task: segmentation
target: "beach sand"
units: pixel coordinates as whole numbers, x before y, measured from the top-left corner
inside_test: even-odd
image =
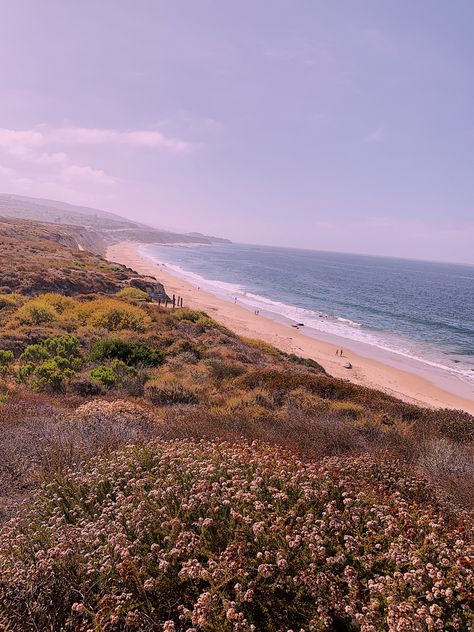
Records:
[[[109,247],[105,256],[111,261],[123,264],[141,274],[154,276],[164,285],[168,295],[174,294],[183,297],[183,305],[192,309],[201,310],[239,335],[265,341],[286,352],[313,359],[322,365],[329,374],[362,385],[381,390],[405,401],[433,408],[452,408],[464,410],[474,415],[474,399],[470,399],[445,390],[424,377],[410,371],[392,367],[376,359],[369,358],[345,349],[343,357],[336,356],[337,345],[310,337],[289,325],[277,322],[262,315],[256,315],[246,308],[215,296],[170,273],[166,266],[157,264],[139,252],[139,244],[128,242],[122,242]],[[347,362],[351,362],[353,368],[349,370],[343,367]]]

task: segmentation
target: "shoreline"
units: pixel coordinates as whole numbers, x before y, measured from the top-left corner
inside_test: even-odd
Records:
[[[348,346],[349,341],[340,337],[341,343],[324,340],[322,336],[307,335],[287,323],[272,319],[263,314],[257,316],[248,309],[204,290],[195,288],[191,283],[172,273],[165,264],[158,264],[138,251],[141,244],[133,242],[122,242],[108,247],[105,255],[108,260],[126,265],[139,273],[156,277],[165,287],[168,294],[175,294],[183,297],[185,307],[205,311],[212,317],[239,335],[262,340],[271,344],[283,351],[314,359],[324,367],[330,375],[361,385],[383,391],[405,401],[427,407],[461,409],[474,415],[474,400],[441,387],[427,377],[429,371],[417,372],[400,358],[396,358],[395,366],[364,354],[364,349],[353,350],[355,345]],[[336,348],[345,347],[343,357],[335,356]],[[353,369],[343,368],[346,362],[351,362]]]

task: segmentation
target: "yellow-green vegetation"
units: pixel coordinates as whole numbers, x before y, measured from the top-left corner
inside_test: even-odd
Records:
[[[109,388],[115,385],[117,381],[117,376],[114,367],[106,365],[101,365],[93,369],[92,369],[90,374],[92,379],[100,383],[104,386]]]
[[[78,304],[66,314],[71,320],[76,322],[81,325],[88,325],[92,327],[101,328],[111,331],[130,330],[143,332],[147,330],[151,324],[151,320],[147,313],[140,307],[128,304],[119,300],[111,298],[106,298]]]
[[[8,264],[0,275],[0,521],[19,515],[0,530],[0,629],[8,631],[209,632],[304,630],[388,631],[471,630],[474,485],[474,419],[461,411],[421,409],[379,392],[330,377],[316,361],[281,352],[266,343],[240,338],[199,311],[164,308],[123,287],[135,273],[58,244],[45,226],[36,227],[31,236],[23,226],[24,245],[8,231],[0,247],[0,260],[11,252],[18,271]],[[51,263],[51,273],[38,265],[42,259]]]
[[[0,373],[4,378],[8,370],[9,366],[13,363],[14,355],[12,351],[0,349]]]
[[[41,297],[39,297],[29,301],[18,310],[16,314],[21,325],[38,325],[52,321],[58,318],[59,314],[55,307]]]
[[[0,310],[3,310],[7,308],[15,308],[22,304],[26,300],[21,294],[13,293],[0,293]]]
[[[150,296],[144,291],[134,287],[127,287],[117,292],[116,296],[120,298],[142,301],[142,300],[149,301],[151,300]]]

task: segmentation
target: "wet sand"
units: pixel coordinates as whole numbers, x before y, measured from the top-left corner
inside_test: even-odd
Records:
[[[139,252],[139,244],[131,242],[123,242],[107,248],[106,257],[111,261],[121,263],[142,274],[154,276],[164,285],[169,296],[173,294],[183,297],[184,306],[206,312],[213,318],[241,336],[263,340],[286,352],[313,359],[322,365],[329,374],[369,387],[378,389],[411,403],[434,408],[452,408],[464,410],[474,415],[474,397],[466,396],[439,386],[426,377],[427,370],[423,371],[424,375],[414,372],[413,366],[401,358],[397,359],[397,366],[392,366],[372,357],[368,357],[353,349],[345,348],[343,357],[336,356],[336,350],[344,345],[338,345],[314,337],[314,329],[309,336],[287,323],[275,321],[262,314],[258,315],[238,304],[228,301],[196,287],[187,281],[175,275],[163,264],[159,265]],[[352,369],[343,368],[348,361],[352,364]],[[470,392],[467,385],[464,392]]]

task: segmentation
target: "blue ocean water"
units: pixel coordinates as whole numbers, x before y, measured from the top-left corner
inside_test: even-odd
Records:
[[[143,246],[142,252],[156,261],[165,263],[171,270],[195,284],[233,301],[235,296],[240,304],[300,323],[311,329],[367,344],[408,357],[445,370],[469,383],[474,383],[474,266],[419,261],[273,247],[235,244],[194,247]]]

